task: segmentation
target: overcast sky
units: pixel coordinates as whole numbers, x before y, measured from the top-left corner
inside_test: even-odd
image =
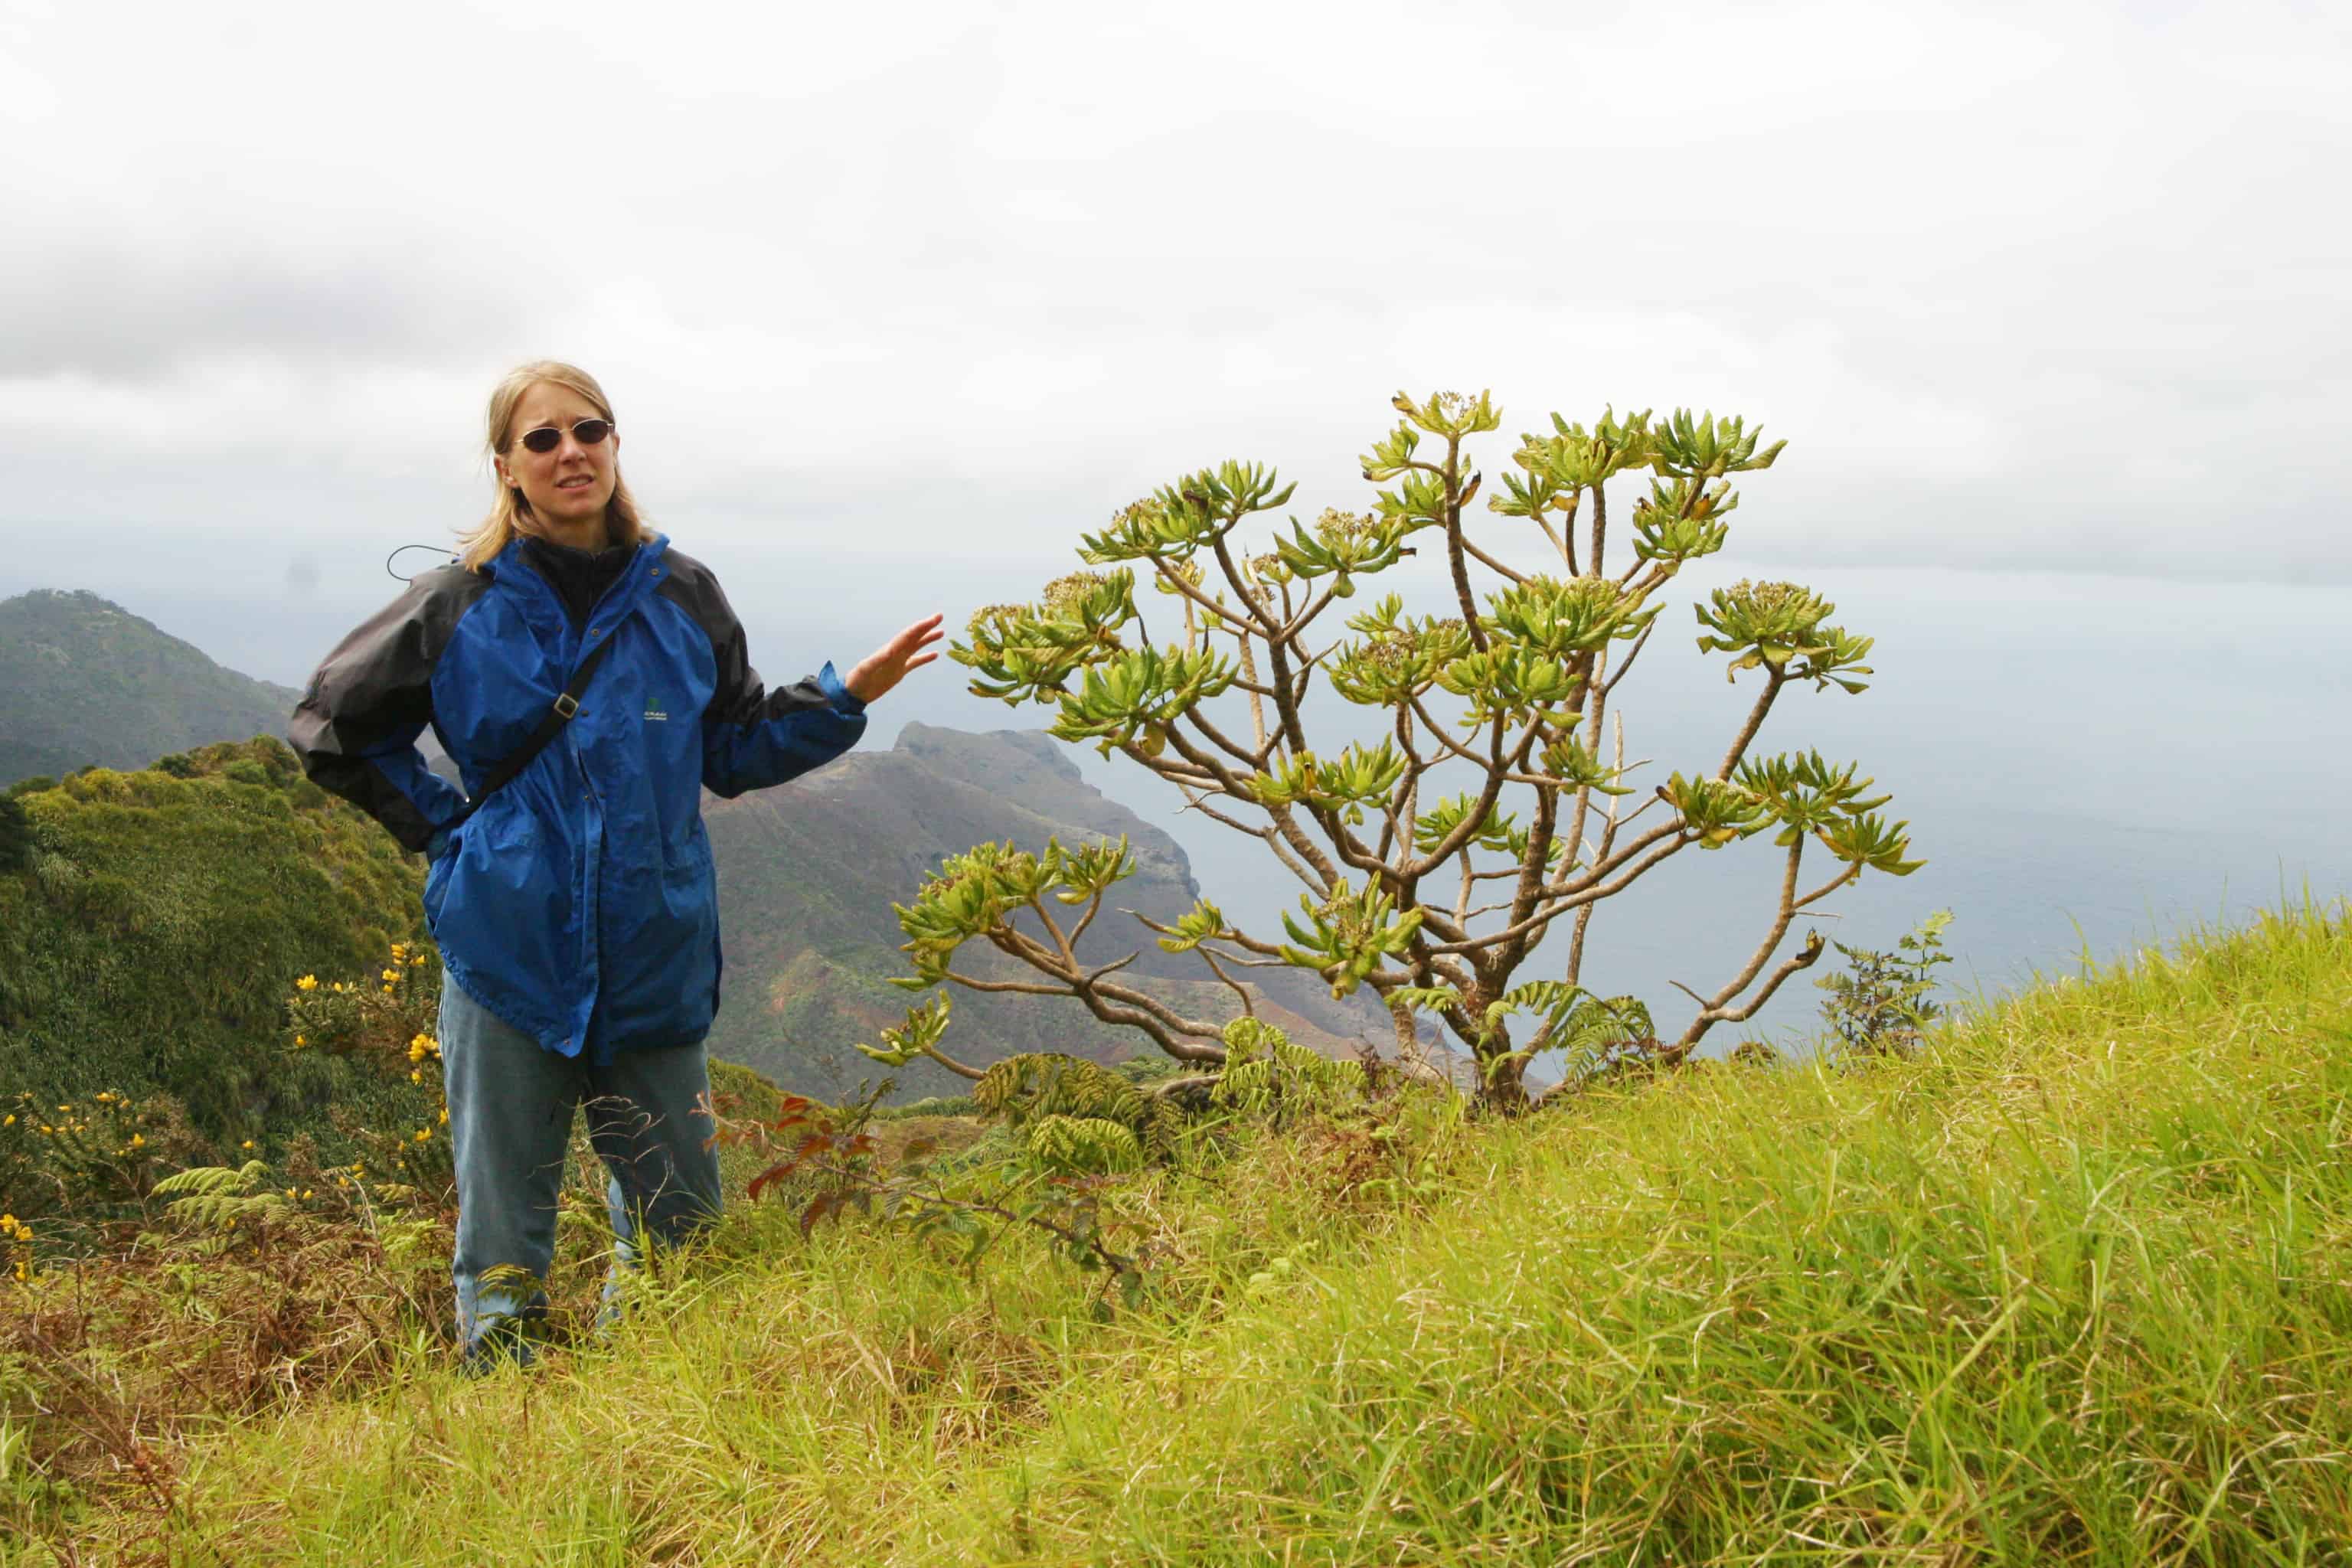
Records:
[[[876,563],[939,574],[1052,566],[1080,530],[1161,479],[1228,456],[1265,459],[1307,481],[1303,506],[1362,501],[1352,459],[1386,424],[1393,390],[1493,387],[1512,431],[1615,405],[1737,409],[1792,445],[1751,487],[1738,551],[1766,565],[2035,568],[2319,582],[2352,579],[2344,461],[2352,263],[2352,7],[2308,5],[888,5],[110,6],[0,0],[0,515],[18,543],[0,584],[195,594],[215,580],[364,607],[390,588],[375,563],[394,542],[445,540],[486,504],[478,408],[502,369],[542,353],[585,363],[615,398],[629,478],[657,524],[706,558],[835,572],[829,595],[871,593]]]

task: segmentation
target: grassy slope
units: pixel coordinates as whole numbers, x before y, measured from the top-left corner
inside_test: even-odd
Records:
[[[364,1098],[365,1085],[323,1060],[289,1071],[278,1041],[291,984],[302,973],[362,974],[380,963],[390,942],[422,938],[421,865],[366,818],[301,778],[292,753],[273,739],[205,746],[180,762],[192,776],[97,770],[19,796],[43,846],[25,870],[0,873],[0,1094],[30,1089],[46,1100],[110,1089],[140,1098],[158,1089],[179,1097],[204,1132],[228,1146],[246,1135],[270,1140],[336,1099]]]
[[[1089,1281],[1008,1247],[972,1281],[908,1244],[852,1230],[803,1244],[779,1210],[733,1212],[719,1265],[658,1300],[624,1351],[467,1385],[424,1363],[375,1395],[231,1434],[195,1463],[173,1560],[550,1563],[1000,1561],[1031,1563],[2341,1562],[2352,1530],[2352,922],[2308,911],[2089,981],[2044,987],[1966,1025],[1925,1058],[1856,1075],[1720,1069],[1582,1100],[1517,1126],[1458,1137],[1444,1197],[1416,1215],[1339,1200],[1314,1140],[1289,1139],[1211,1176],[1166,1177],[1127,1200],[1164,1245],[1155,1306],[1108,1322],[1084,1310]]]

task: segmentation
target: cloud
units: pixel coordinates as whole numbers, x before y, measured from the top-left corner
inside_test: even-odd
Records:
[[[442,536],[479,509],[478,404],[505,365],[550,352],[591,365],[616,396],[633,483],[656,514],[750,546],[798,528],[819,552],[1055,552],[1120,502],[1189,468],[1233,455],[1277,462],[1322,504],[1361,500],[1352,459],[1381,430],[1393,389],[1493,385],[1517,429],[1603,405],[1736,408],[1792,440],[1784,466],[1750,485],[1743,550],[1779,561],[2352,576],[2326,411],[2344,405],[2349,221],[2315,195],[2352,151],[2342,25],[2299,7],[1448,7],[1258,4],[1123,13],[1066,5],[904,9],[573,7],[563,16],[410,7],[394,26],[316,6],[159,16],[146,47],[122,50],[102,12],[70,7],[0,32],[0,70],[28,150],[0,168],[0,194],[27,236],[0,265],[0,444],[14,521],[236,531],[289,542]]]

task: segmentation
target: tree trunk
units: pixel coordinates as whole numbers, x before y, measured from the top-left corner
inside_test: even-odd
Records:
[[[1526,1063],[1523,1058],[1504,1059],[1510,1055],[1511,1047],[1507,1040],[1491,1053],[1479,1058],[1480,1082],[1478,1101],[1486,1109],[1509,1114],[1516,1114],[1528,1109],[1531,1103],[1524,1085],[1523,1073]]]

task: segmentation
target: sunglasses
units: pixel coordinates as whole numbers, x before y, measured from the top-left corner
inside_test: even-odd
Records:
[[[541,454],[551,452],[561,444],[562,431],[554,426],[541,426],[524,433],[520,438],[520,444],[531,452]],[[601,443],[614,428],[611,422],[602,418],[591,417],[576,422],[570,430],[582,446],[592,446]]]

